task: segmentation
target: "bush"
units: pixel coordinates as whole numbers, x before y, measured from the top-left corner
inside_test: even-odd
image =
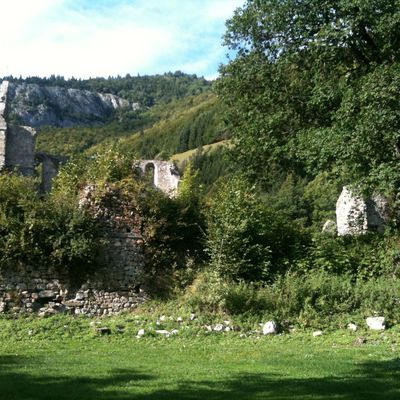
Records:
[[[242,320],[263,321],[273,319],[280,323],[285,329],[292,325],[303,327],[321,327],[334,328],[345,327],[350,321],[355,321],[363,325],[366,317],[377,315],[385,316],[391,325],[400,321],[400,279],[395,279],[384,277],[375,278],[368,281],[362,279],[354,280],[350,275],[336,275],[323,271],[311,271],[305,274],[289,273],[280,277],[273,284],[263,285],[243,282],[234,282],[223,279],[214,271],[201,273],[186,293],[184,300],[192,309],[211,312],[225,312]]]
[[[291,260],[299,256],[303,250],[303,246],[306,242],[302,231],[278,212],[272,210],[262,202],[256,188],[248,183],[245,178],[237,176],[222,185],[212,198],[208,213],[208,231],[207,250],[211,260],[211,267],[222,276],[229,279],[251,281],[270,281],[276,274],[284,273],[290,264]]]
[[[320,233],[313,236],[313,244],[310,248],[308,259],[306,263],[308,269],[314,269],[323,270],[335,274],[350,274],[355,277],[366,279],[382,276],[388,276],[399,277],[400,272],[399,268],[400,254],[400,240],[398,236],[389,231],[384,234],[371,233],[359,236],[352,236],[334,237]]]
[[[91,216],[82,210],[68,198],[57,196],[38,197],[36,183],[33,178],[27,178],[16,175],[0,175],[0,265],[23,263],[33,265],[45,265],[57,267],[84,267],[94,262],[96,252],[98,232],[97,224]]]

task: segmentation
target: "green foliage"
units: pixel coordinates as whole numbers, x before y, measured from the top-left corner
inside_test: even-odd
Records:
[[[399,277],[400,245],[398,236],[387,233],[386,235],[372,234],[357,236],[332,237],[325,234],[314,235],[313,241],[308,258],[309,269],[324,270],[332,274],[348,274],[357,278],[366,279],[374,278],[384,276],[390,279],[393,277]]]
[[[337,275],[323,270],[313,270],[305,274],[291,273],[280,276],[275,282],[263,286],[259,284],[229,281],[220,277],[215,271],[200,274],[196,279],[185,295],[184,300],[193,310],[198,310],[202,312],[225,312],[229,315],[238,316],[243,320],[254,321],[273,319],[279,323],[284,330],[293,325],[303,327],[327,327],[336,329],[340,326],[345,327],[348,322],[354,321],[363,324],[365,317],[373,315],[384,315],[390,323],[399,323],[400,315],[398,308],[398,300],[400,293],[400,282],[398,278],[388,279],[384,277],[373,278],[366,281],[362,279],[354,279],[348,274]]]
[[[45,265],[63,268],[84,268],[94,262],[97,244],[98,230],[97,225],[91,216],[85,213],[63,196],[51,196],[42,198],[37,195],[36,182],[30,178],[26,178],[15,175],[2,174],[0,178],[0,265],[14,265],[21,263],[39,266]]]
[[[209,210],[207,250],[211,259],[211,266],[223,276],[233,279],[244,279],[248,281],[269,280],[277,273],[283,273],[290,265],[289,260],[297,254],[302,245],[302,235],[299,229],[282,215],[274,211],[262,203],[255,187],[250,185],[243,176],[236,176],[222,185],[212,198]]]
[[[217,86],[218,94],[228,106],[228,115],[237,158],[251,175],[269,185],[269,174],[277,166],[313,177],[336,166],[342,180],[360,183],[367,188],[374,189],[378,187],[388,193],[395,191],[398,185],[398,105],[400,91],[398,91],[400,50],[399,33],[400,9],[397,1],[373,0],[364,1],[352,0],[331,1],[313,0],[302,2],[291,0],[262,2],[250,0],[228,21],[225,43],[237,52],[237,57],[221,70],[221,78]]]
[[[326,172],[321,172],[312,181],[308,182],[304,189],[303,197],[303,201],[306,202],[309,213],[311,224],[317,232],[320,232],[324,224],[328,220],[336,220],[335,210],[335,206],[341,190],[340,183],[333,174]]]

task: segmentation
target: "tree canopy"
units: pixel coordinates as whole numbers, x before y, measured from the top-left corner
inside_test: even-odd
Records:
[[[248,0],[227,23],[226,45],[237,52],[235,59],[221,69],[221,78],[216,86],[219,95],[229,107],[229,117],[237,158],[252,176],[267,184],[271,170],[278,168],[313,177],[322,171],[335,171],[343,182],[360,184],[367,188],[378,188],[390,193],[397,187],[400,179],[398,156],[400,145],[400,59],[400,0]]]

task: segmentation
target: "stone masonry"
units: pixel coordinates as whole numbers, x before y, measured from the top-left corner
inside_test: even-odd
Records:
[[[6,137],[7,133],[6,114],[6,105],[8,86],[8,81],[3,81],[0,86],[0,169],[4,168],[6,161]]]
[[[17,170],[24,175],[33,175],[35,170],[35,138],[36,132],[33,128],[26,126],[21,126],[7,123],[7,99],[9,87],[9,81],[3,81],[0,86],[0,169],[4,168],[4,167],[10,170]]]
[[[141,160],[138,165],[143,174],[145,174],[147,169],[151,166],[154,168],[154,186],[166,193],[172,197],[176,195],[180,180],[179,173],[176,168],[173,164],[166,161],[152,160]]]
[[[52,268],[25,266],[14,266],[0,270],[0,313],[25,314],[37,313],[42,316],[47,316],[62,312],[66,313],[93,316],[111,315],[126,311],[132,310],[145,301],[146,297],[142,291],[130,286],[126,276],[121,275],[120,271],[111,265],[105,269],[97,271],[96,275],[87,279],[77,286],[72,282],[66,271],[58,270]]]
[[[373,194],[370,198],[366,199],[355,190],[345,186],[342,191],[338,199],[336,206],[337,228],[337,232],[339,236],[350,235],[356,235],[363,234],[369,231],[382,231],[388,218],[388,207],[387,200],[382,196],[378,194]]]

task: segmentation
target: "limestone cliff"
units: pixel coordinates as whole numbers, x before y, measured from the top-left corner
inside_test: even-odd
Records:
[[[48,87],[35,84],[23,84],[10,83],[8,89],[8,111],[9,119],[13,119],[20,124],[30,126],[35,128],[47,125],[63,127],[67,127],[77,125],[87,125],[102,122],[112,115],[114,111],[121,108],[130,109],[138,109],[138,103],[131,104],[126,100],[114,95],[110,94],[95,93],[90,91],[57,87]]]

